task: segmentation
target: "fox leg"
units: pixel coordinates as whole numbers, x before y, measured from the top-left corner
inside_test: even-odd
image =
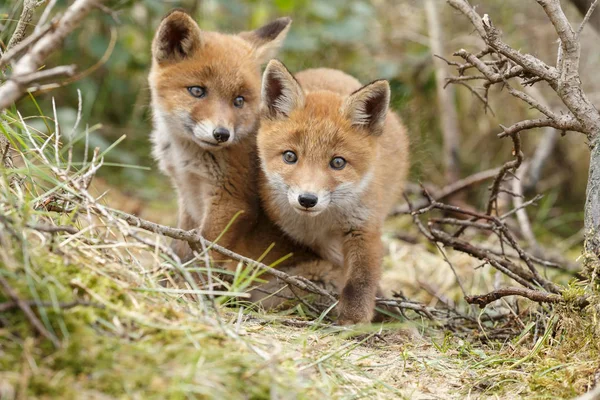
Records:
[[[375,305],[375,300],[379,287],[379,282],[381,274],[381,265],[383,248],[380,237],[379,229],[371,230],[353,230],[346,234],[344,240],[344,269],[347,279],[341,294],[338,306],[339,314],[339,323],[344,325],[359,323],[370,322],[373,316]]]
[[[334,265],[328,261],[321,259],[307,260],[291,266],[281,268],[281,270],[291,276],[301,276],[311,281],[316,285],[328,291],[338,294],[343,286],[343,276],[341,268]],[[259,290],[252,291],[252,301],[260,301],[261,305],[266,309],[270,309],[279,306],[291,297],[300,296],[304,296],[310,293],[296,288],[290,288],[289,285],[275,277],[263,274],[262,278],[267,280],[267,282],[259,286]],[[330,304],[328,299],[320,296],[314,300],[317,305],[326,307]]]
[[[189,261],[193,256],[192,251],[187,242],[180,240],[174,240],[171,247],[175,253],[181,260],[183,262]],[[195,221],[182,205],[180,204],[178,214],[178,221],[177,228],[184,230],[191,230],[197,228]]]
[[[240,241],[246,235],[251,232],[257,221],[256,217],[257,213],[253,211],[251,205],[244,201],[228,198],[230,199],[221,199],[217,205],[214,201],[213,205],[204,216],[202,227],[202,235],[210,241],[214,241],[222,234],[217,243],[219,245],[235,252],[239,253],[241,249],[238,248]],[[221,261],[228,260],[229,258],[215,251],[211,251],[211,257],[216,261]],[[244,212],[237,216],[226,231],[224,230],[240,210]]]

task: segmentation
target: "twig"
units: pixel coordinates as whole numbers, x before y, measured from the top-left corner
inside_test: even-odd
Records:
[[[46,329],[40,321],[32,310],[28,302],[21,300],[18,295],[2,275],[0,275],[0,284],[4,290],[7,296],[11,298],[13,302],[17,304],[18,308],[20,308],[26,316],[35,329],[43,336],[47,339],[51,341],[56,348],[61,347],[59,340]]]
[[[520,121],[508,127],[501,126],[503,132],[499,133],[497,137],[501,138],[512,135],[519,132],[536,128],[551,127],[563,131],[570,131],[583,132],[583,129],[580,123],[571,117],[562,116],[557,121],[549,118],[544,118]]]
[[[4,53],[0,59],[0,70],[10,62],[14,58],[20,54],[51,30],[53,30],[56,26],[56,22],[53,22],[36,31],[32,34],[16,45],[9,49]]]
[[[503,297],[510,296],[519,296],[524,297],[539,303],[560,303],[565,302],[561,295],[541,292],[541,291],[524,288],[509,287],[499,289],[483,295],[477,295],[465,296],[465,300],[470,304],[477,304],[480,308],[484,308],[486,305]],[[578,298],[577,302],[576,302],[579,307],[587,305],[587,298]]]
[[[129,214],[117,211],[118,215],[131,226],[137,227],[175,239],[182,240],[192,244],[204,245],[219,253],[232,259],[256,266],[267,273],[276,277],[287,283],[295,286],[300,289],[308,291],[324,296],[334,303],[336,300],[335,296],[311,282],[302,280],[261,263],[236,253],[204,238],[194,230],[188,231],[169,227],[151,222]]]
[[[8,78],[15,81],[20,85],[26,86],[36,82],[44,80],[61,76],[70,76],[74,75],[76,69],[76,65],[66,65],[42,70],[28,74],[21,74],[14,77]]]
[[[39,307],[52,308],[57,306],[61,309],[70,309],[79,306],[91,307],[103,309],[106,307],[101,304],[85,301],[76,300],[71,302],[65,303],[61,303],[55,304],[51,302],[44,302],[38,303],[34,301],[22,301],[27,304],[31,307]],[[0,312],[5,312],[15,308],[19,308],[19,304],[15,301],[6,302],[0,303]]]
[[[27,28],[32,20],[35,9],[37,6],[37,0],[23,0],[23,10],[20,17],[15,30],[7,46],[7,49],[11,49],[23,40]]]
[[[432,195],[436,201],[441,201],[455,194],[492,178],[497,175],[499,168],[498,168],[488,170],[479,172],[462,179],[446,186]],[[409,214],[411,211],[407,204],[397,207],[392,213],[392,215]],[[420,209],[428,205],[429,201],[424,198],[415,202],[413,209]]]
[[[13,68],[12,79],[4,83],[0,88],[0,110],[3,110],[19,99],[26,89],[26,85],[19,83],[17,78],[20,76],[25,76],[36,72],[47,58],[79,24],[92,9],[103,0],[75,0],[75,2],[67,9],[62,17],[57,21],[55,29],[48,32],[42,37],[29,49],[27,53],[16,62]]]

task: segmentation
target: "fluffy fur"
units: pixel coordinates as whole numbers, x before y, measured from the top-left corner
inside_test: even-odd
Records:
[[[294,78],[280,62],[274,60],[269,63],[263,77],[263,117],[258,136],[258,148],[262,166],[261,195],[269,216],[288,234],[299,242],[308,246],[336,265],[343,267],[345,284],[340,298],[339,313],[342,323],[366,322],[372,318],[379,279],[382,254],[381,229],[384,220],[401,193],[408,166],[408,141],[405,130],[396,114],[388,111],[390,92],[387,81],[379,81],[363,86],[354,78],[336,70],[318,69],[302,71]],[[308,192],[319,199],[314,207],[303,207],[298,197]],[[335,169],[330,164],[335,157],[341,157],[347,162],[342,169]],[[292,163],[284,161],[283,154],[291,150],[297,157],[297,161]]]
[[[280,46],[289,28],[291,19],[281,18],[257,30],[234,35],[202,31],[191,17],[182,11],[176,10],[165,17],[159,27],[152,45],[153,62],[149,78],[154,124],[152,135],[154,157],[158,160],[160,169],[169,176],[177,192],[179,204],[179,227],[186,230],[199,229],[206,238],[213,240],[221,234],[226,226],[239,211],[243,212],[218,242],[222,245],[251,258],[257,258],[275,241],[276,245],[264,261],[271,262],[293,251],[294,256],[288,265],[317,260],[316,256],[305,248],[295,245],[272,223],[263,215],[257,190],[257,175],[256,132],[259,122],[260,86],[260,67]],[[230,136],[226,141],[216,141],[213,132],[217,127],[229,130]],[[184,259],[191,255],[186,243],[178,243],[175,250]],[[189,88],[199,87],[201,96],[193,96]],[[241,108],[236,101],[240,96],[244,98]],[[219,254],[213,253],[214,259],[223,259]]]

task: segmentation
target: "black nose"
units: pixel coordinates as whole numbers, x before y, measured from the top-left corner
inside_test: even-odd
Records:
[[[221,143],[225,142],[229,139],[230,135],[230,133],[228,129],[223,127],[217,127],[213,132],[213,136],[216,140],[217,142]]]
[[[303,207],[307,208],[311,208],[315,206],[316,205],[318,201],[318,197],[314,194],[310,193],[304,193],[300,195],[299,194],[298,200],[299,204]]]

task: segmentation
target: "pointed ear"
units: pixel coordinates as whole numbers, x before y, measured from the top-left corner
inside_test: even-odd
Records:
[[[274,59],[269,62],[263,75],[261,95],[262,108],[268,117],[279,117],[283,116],[288,117],[294,109],[304,106],[304,92],[297,81],[287,69],[284,64],[279,61]]]
[[[375,135],[379,135],[383,132],[383,128],[389,107],[390,95],[389,83],[385,80],[377,80],[359,89],[352,94],[344,101],[341,111],[343,115],[351,121],[352,125],[358,126],[366,129]]]
[[[262,64],[275,57],[281,47],[290,28],[292,20],[288,17],[282,17],[284,18],[279,18],[253,31],[239,33],[240,36],[252,44],[255,49],[255,55],[261,64]]]
[[[160,24],[152,44],[152,51],[154,59],[159,63],[182,60],[188,57],[195,51],[201,47],[201,31],[197,24],[188,14],[181,10],[175,9],[165,16]]]

